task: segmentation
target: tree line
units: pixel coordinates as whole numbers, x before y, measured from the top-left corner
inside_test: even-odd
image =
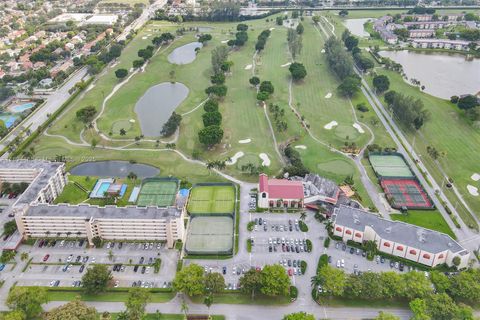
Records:
[[[392,90],[385,93],[384,98],[385,101],[391,109],[396,117],[403,125],[409,129],[413,129],[418,130],[429,120],[431,116],[429,111],[425,109],[423,102],[420,99],[405,95]]]
[[[341,297],[347,299],[358,299],[376,301],[393,300],[401,300],[408,301],[414,315],[413,320],[473,319],[472,308],[467,304],[477,304],[480,300],[480,269],[471,269],[452,275],[448,276],[438,271],[432,271],[429,275],[422,272],[411,272],[400,274],[391,271],[378,273],[366,272],[359,274],[346,274],[342,269],[338,269],[326,264],[321,267],[311,281],[315,298],[323,297]]]

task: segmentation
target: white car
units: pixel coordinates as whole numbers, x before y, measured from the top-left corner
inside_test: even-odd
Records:
[[[114,286],[116,289],[119,285],[119,280],[116,280]]]
[[[337,268],[340,268],[341,266],[340,259],[339,261],[338,259],[336,264]]]
[[[344,268],[345,267],[345,263],[344,259],[341,259],[341,267]]]

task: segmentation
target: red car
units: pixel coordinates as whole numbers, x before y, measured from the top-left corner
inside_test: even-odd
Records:
[[[50,255],[48,254],[44,256],[43,261],[44,262],[45,262],[49,259]]]
[[[293,275],[293,273],[292,269],[288,269],[288,275],[291,276]]]

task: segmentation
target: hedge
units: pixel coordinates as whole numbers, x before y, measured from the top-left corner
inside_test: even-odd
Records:
[[[310,252],[311,252],[313,247],[312,243],[310,239],[307,239],[306,242],[307,250],[305,251]]]
[[[252,250],[252,246],[251,239],[247,239],[247,252],[249,252],[249,254]]]
[[[301,273],[304,274],[305,274],[307,266],[307,262],[303,260],[302,260],[300,264],[301,269]]]
[[[305,222],[301,221],[299,221],[299,227],[302,232],[308,232],[308,227]]]
[[[255,224],[255,222],[253,221],[249,221],[251,222],[248,222],[247,226],[247,230],[249,231],[253,231]]]
[[[324,247],[327,248],[329,247],[330,243],[330,238],[328,237],[326,237],[324,241]]]
[[[289,294],[291,299],[294,300],[298,297],[298,289],[294,286],[290,286],[290,291],[289,289],[290,293]]]
[[[326,254],[322,254],[319,259],[319,261],[317,267],[317,275],[319,271],[322,267],[329,265],[328,264],[328,255]]]

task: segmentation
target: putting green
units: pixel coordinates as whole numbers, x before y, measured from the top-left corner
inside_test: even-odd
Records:
[[[242,157],[238,159],[236,165],[237,169],[241,170],[242,166],[246,165],[250,163],[254,165],[254,166],[258,166],[261,164],[259,156],[255,154],[251,153],[247,153]]]
[[[112,125],[111,131],[115,134],[119,134],[121,129],[125,129],[123,130],[128,131],[131,129],[132,125],[132,123],[128,120],[117,120],[119,121],[115,121]]]
[[[320,163],[317,166],[318,169],[325,172],[338,174],[340,172],[345,175],[353,175],[355,172],[353,167],[350,163],[345,160],[338,159],[330,161],[326,162]]]
[[[344,140],[352,141],[356,141],[359,137],[360,135],[356,129],[352,126],[344,125],[341,124],[334,128],[335,137],[336,136]],[[346,138],[348,135],[348,139]]]

